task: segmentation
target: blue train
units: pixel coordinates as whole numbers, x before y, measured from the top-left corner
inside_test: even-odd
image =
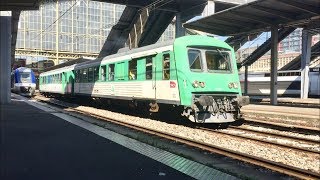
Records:
[[[15,69],[11,74],[11,91],[22,95],[29,96],[33,96],[35,92],[36,86],[36,80],[34,72],[31,69],[23,67],[22,67]]]

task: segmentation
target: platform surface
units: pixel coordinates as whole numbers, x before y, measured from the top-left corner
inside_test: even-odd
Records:
[[[193,179],[193,178],[157,161],[122,146],[73,124],[63,120],[58,117],[16,99],[12,99],[12,103],[8,105],[0,105],[1,129],[1,155],[0,168],[1,172],[0,176],[0,180],[29,179],[96,179],[163,179]]]

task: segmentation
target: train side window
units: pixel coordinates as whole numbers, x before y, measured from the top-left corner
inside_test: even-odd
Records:
[[[94,67],[94,80],[95,82],[99,80],[99,66],[95,66],[97,67]]]
[[[106,79],[106,66],[101,66],[101,81],[105,81]]]
[[[88,69],[83,69],[82,72],[81,78],[81,82],[84,83],[88,82]]]
[[[110,81],[114,81],[114,69],[115,65],[114,64],[110,64],[108,67],[109,76],[108,77],[109,82]]]
[[[201,52],[198,50],[188,50],[188,56],[189,62],[189,66],[192,71],[202,71],[202,63]]]
[[[137,78],[137,59],[135,59],[130,61],[129,62],[129,75],[128,73],[129,77],[129,80],[136,80]]]
[[[169,80],[170,78],[170,55],[168,54],[164,54],[163,57],[163,79],[165,80]]]
[[[93,75],[94,71],[93,73],[93,68],[91,67],[89,68],[88,69],[88,82],[93,82],[94,74]]]
[[[148,57],[146,57],[146,79],[149,80],[147,79],[152,79],[152,70],[153,66],[152,61],[152,57],[150,56]]]

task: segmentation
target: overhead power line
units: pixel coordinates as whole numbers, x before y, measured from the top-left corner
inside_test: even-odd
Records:
[[[68,12],[78,3],[78,1],[74,1],[76,2],[68,9],[63,13],[53,22],[42,31],[37,35],[33,38],[32,37],[31,41],[34,40],[40,36],[43,36],[44,31],[45,32],[57,22]],[[55,10],[58,11],[58,10],[59,9]]]

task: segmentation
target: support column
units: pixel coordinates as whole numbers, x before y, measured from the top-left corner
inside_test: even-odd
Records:
[[[11,30],[11,14],[9,12],[10,15],[6,14],[4,15],[5,12],[0,12],[0,104],[9,104],[11,101],[10,80],[11,81],[10,75],[11,71],[11,35],[12,37]]]
[[[54,65],[58,65],[59,63],[59,23],[60,25],[59,16],[59,1],[57,1],[56,4],[56,16],[57,22],[55,23],[56,35],[56,43],[55,41],[56,49],[56,56],[54,64],[55,63]]]
[[[245,65],[245,73],[244,88],[244,95],[248,95],[248,65]]]
[[[186,34],[186,30],[185,29],[182,25],[183,21],[182,22],[182,17],[181,13],[177,13],[176,16],[175,31],[175,36],[176,38],[184,36]]]
[[[308,98],[309,86],[309,69],[311,53],[311,40],[312,36],[311,35],[308,31],[304,29],[302,32],[302,46],[301,65],[301,91],[300,95],[301,99],[305,99]]]
[[[209,16],[215,13],[215,2],[212,0],[208,0],[207,4],[203,12],[202,16],[204,17]]]
[[[273,26],[271,29],[271,67],[270,78],[271,76],[270,85],[270,101],[272,105],[277,105],[277,93],[278,85],[277,81],[278,65],[278,28],[277,26]]]

